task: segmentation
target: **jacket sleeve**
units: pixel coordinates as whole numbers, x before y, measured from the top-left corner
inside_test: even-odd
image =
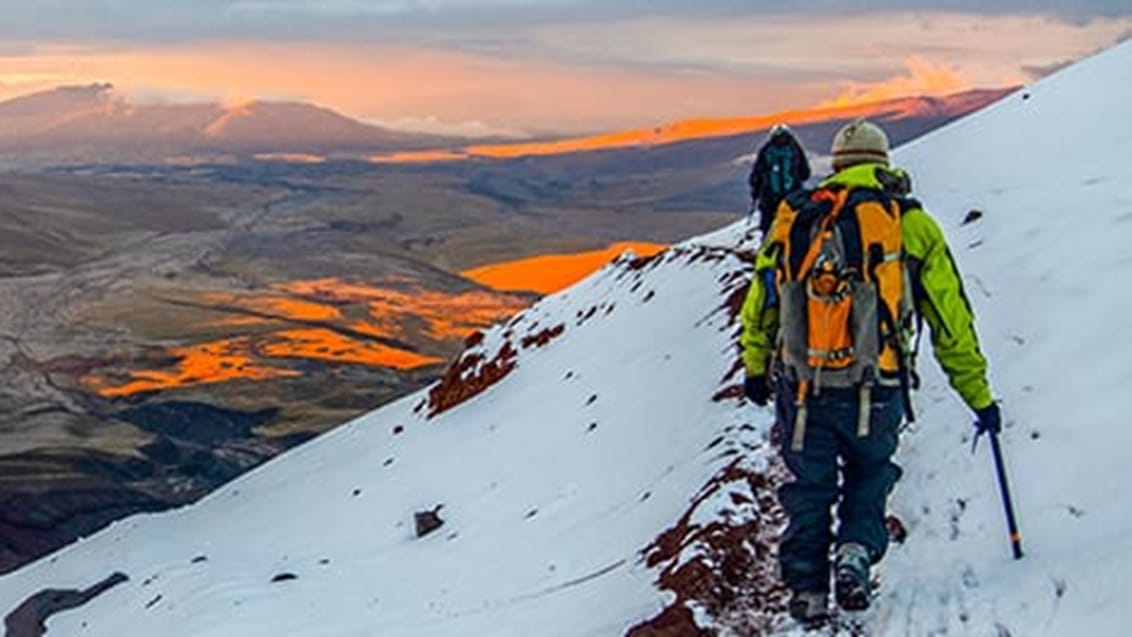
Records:
[[[759,199],[762,188],[762,182],[764,170],[765,158],[764,150],[760,149],[752,166],[748,181],[750,188],[750,192],[752,204]]]
[[[773,350],[775,334],[778,326],[778,307],[774,285],[775,267],[775,246],[767,242],[760,250],[756,258],[755,270],[748,293],[740,314],[742,330],[740,334],[740,342],[745,370],[748,377],[767,374],[768,361]],[[767,236],[773,236],[773,231]]]
[[[946,243],[942,230],[936,221],[920,208],[913,208],[906,212],[903,219],[903,234],[917,310],[929,325],[934,355],[949,379],[950,384],[973,411],[989,406],[994,401],[987,374],[987,362],[980,349],[974,322],[974,313],[963,288],[960,274]]]
[[[794,144],[796,151],[797,174],[799,181],[804,182],[811,177],[811,169],[809,161],[804,150],[799,142],[795,139]]]

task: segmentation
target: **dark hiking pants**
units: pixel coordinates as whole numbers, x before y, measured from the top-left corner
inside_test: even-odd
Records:
[[[873,387],[868,436],[858,436],[859,394],[857,389],[823,388],[818,396],[808,397],[803,450],[792,450],[797,409],[793,387],[783,383],[779,386],[776,402],[777,416],[783,430],[781,454],[794,479],[779,489],[779,499],[788,517],[788,526],[780,546],[780,568],[785,584],[792,590],[826,591],[829,587],[829,556],[831,544],[858,543],[867,548],[874,563],[882,557],[887,547],[888,537],[885,525],[886,500],[902,471],[890,459],[896,449],[899,428],[904,412],[903,401],[899,388]],[[834,537],[831,509],[836,504],[838,527]]]
[[[759,215],[758,226],[764,237],[765,237],[775,217],[779,205],[783,197],[773,197],[768,195],[759,199],[756,206]]]

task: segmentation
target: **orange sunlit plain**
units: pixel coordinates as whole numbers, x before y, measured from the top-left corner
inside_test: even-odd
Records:
[[[301,376],[300,362],[313,360],[407,370],[442,362],[443,342],[459,341],[472,332],[509,317],[528,306],[527,298],[487,291],[444,292],[407,284],[403,279],[390,278],[376,286],[333,279],[297,281],[279,285],[266,294],[205,293],[199,296],[200,304],[214,309],[222,317],[201,323],[201,328],[215,330],[218,326],[245,334],[168,349],[153,358],[163,361],[158,369],[97,371],[82,377],[83,385],[102,396],[112,398],[174,388],[242,380],[258,381]]]
[[[239,333],[228,338],[169,348],[154,358],[163,362],[158,369],[95,371],[82,378],[84,386],[106,398],[118,398],[146,392],[239,380],[258,381],[302,376],[301,360],[408,370],[443,362],[441,343],[460,341],[474,331],[508,318],[528,307],[530,299],[512,292],[555,293],[585,277],[628,250],[639,256],[652,256],[668,246],[642,242],[619,242],[604,249],[572,254],[548,255],[479,267],[461,274],[491,289],[454,292],[425,288],[403,277],[390,277],[375,284],[345,281],[335,278],[293,281],[276,285],[264,293],[199,293],[196,302],[217,312],[221,316],[200,323],[202,329],[224,328]]]
[[[245,338],[233,338],[223,340],[170,348],[166,354],[176,359],[176,363],[169,369],[129,372],[129,378],[123,381],[100,375],[87,375],[83,380],[85,385],[103,397],[114,398],[184,386],[225,382],[241,379],[250,380],[263,380],[297,376],[299,372],[256,363],[252,340]]]
[[[430,364],[442,362],[442,358],[423,355],[371,342],[364,342],[327,329],[303,329],[275,332],[259,349],[260,355],[268,358],[283,359],[313,359],[407,370]]]
[[[613,244],[605,249],[573,254],[546,255],[475,268],[460,272],[465,277],[497,290],[514,291],[529,291],[545,294],[557,292],[581,280],[627,250],[631,251],[638,256],[651,256],[666,249],[665,245],[640,242],[623,242]]]

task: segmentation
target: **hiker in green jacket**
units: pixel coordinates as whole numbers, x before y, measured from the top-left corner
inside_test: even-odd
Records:
[[[762,407],[773,397],[783,440],[781,454],[794,479],[780,488],[778,497],[790,520],[778,553],[782,577],[791,592],[790,615],[806,624],[827,620],[831,573],[830,548],[835,548],[832,569],[835,598],[843,610],[862,610],[870,604],[870,567],[884,556],[888,540],[885,524],[886,500],[902,472],[893,461],[901,420],[910,413],[911,344],[918,314],[930,328],[934,354],[957,392],[976,415],[976,433],[1000,430],[1000,415],[987,376],[987,362],[979,348],[972,309],[940,226],[909,194],[908,174],[889,166],[887,135],[873,123],[861,119],[844,126],[833,139],[833,173],[813,191],[796,193],[783,202],[756,259],[755,276],[741,313],[746,397]],[[814,316],[871,316],[872,325],[836,327],[857,320],[815,320]],[[838,525],[834,534],[831,508],[836,504]],[[818,323],[836,326],[824,333]],[[846,302],[860,305],[849,313]]]

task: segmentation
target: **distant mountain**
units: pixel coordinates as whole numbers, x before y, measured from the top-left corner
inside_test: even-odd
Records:
[[[393,154],[372,158],[385,163],[413,163],[480,158],[506,159],[543,156],[556,156],[587,152],[626,149],[648,149],[681,143],[747,136],[767,130],[780,123],[805,129],[822,128],[858,117],[869,117],[889,124],[904,123],[900,128],[913,130],[915,134],[901,134],[902,138],[909,139],[935,126],[978,110],[1016,90],[1012,88],[976,89],[940,97],[918,96],[898,98],[870,103],[785,111],[766,115],[726,118],[708,118],[681,120],[656,126],[574,138],[514,143],[469,145],[458,151],[440,151],[434,150]]]
[[[590,137],[543,142],[467,146],[461,151],[415,151],[370,158],[388,168],[411,174],[426,170],[466,179],[468,190],[513,209],[535,211],[550,206],[576,210],[592,208],[690,213],[744,213],[749,202],[747,175],[755,150],[775,123],[788,123],[809,154],[816,176],[828,172],[828,147],[836,130],[852,118],[866,116],[882,124],[895,148],[1004,98],[1014,89],[986,89],[939,97],[911,97],[861,105],[792,111],[741,118],[688,120],[650,128]],[[638,234],[635,239],[658,240]]]
[[[374,153],[416,149],[452,144],[457,140],[442,137],[393,131],[356,121],[325,108],[300,102],[251,101],[229,106],[216,103],[166,104],[135,104],[108,84],[93,84],[85,86],[68,86],[0,102],[0,157],[14,163],[119,162],[144,162],[203,157],[296,154]]]
[[[899,136],[909,139],[947,120],[962,116],[1001,98],[1011,89],[975,90],[944,97],[909,97],[862,105],[826,107],[746,117],[684,120],[657,126],[577,138],[511,143],[470,143],[465,139],[395,131],[362,123],[323,107],[300,102],[252,101],[231,105],[215,103],[137,104],[107,83],[61,87],[0,102],[0,163],[20,165],[51,165],[81,163],[175,163],[262,158],[315,161],[327,158],[371,158],[384,164],[474,158],[504,159],[537,156],[560,156],[594,151],[648,149],[682,143],[746,137],[780,122],[825,133],[825,125],[865,114],[909,130]]]

